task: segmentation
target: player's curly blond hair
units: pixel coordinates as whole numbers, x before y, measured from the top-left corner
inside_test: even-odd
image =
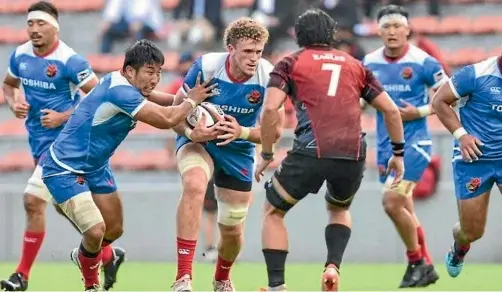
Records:
[[[269,37],[269,33],[266,27],[263,25],[250,18],[244,17],[240,18],[229,24],[225,30],[223,39],[224,45],[226,48],[229,44],[234,45],[240,40],[247,39],[251,39],[257,42],[267,42]]]

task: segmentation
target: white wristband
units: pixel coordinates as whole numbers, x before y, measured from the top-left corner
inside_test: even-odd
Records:
[[[183,101],[189,102],[193,109],[195,109],[195,108],[197,105],[197,103],[193,100],[189,98],[187,98]]]
[[[420,117],[424,117],[428,116],[432,114],[432,110],[429,104],[418,107],[417,109],[419,113]]]
[[[453,132],[453,136],[458,140],[463,136],[468,134],[466,130],[462,127],[459,128]]]
[[[189,139],[192,140],[191,137],[192,132],[194,131],[188,128],[186,128],[184,134],[185,132],[185,136]]]
[[[241,132],[239,138],[240,139],[247,140],[249,136],[250,132],[250,128],[246,127],[241,127]]]

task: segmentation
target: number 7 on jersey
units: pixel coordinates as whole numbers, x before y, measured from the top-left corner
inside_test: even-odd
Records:
[[[341,69],[341,65],[330,63],[323,63],[321,67],[322,71],[331,71],[330,80],[327,95],[332,97],[336,96],[336,94],[338,87]]]

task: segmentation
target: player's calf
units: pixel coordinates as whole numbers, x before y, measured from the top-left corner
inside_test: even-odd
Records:
[[[413,255],[420,253],[420,260],[421,258],[421,250],[418,243],[417,224],[412,213],[411,213],[406,209],[407,201],[411,197],[414,183],[409,181],[402,181],[399,185],[392,189],[388,187],[384,188],[383,206],[386,213],[393,222],[409,254]],[[409,257],[410,262],[414,260]]]
[[[178,280],[185,284],[184,276],[192,277],[192,268],[196,245],[202,217],[203,204],[209,178],[212,176],[212,167],[209,166],[210,157],[200,145],[195,145],[187,144],[178,151],[178,166],[182,179],[183,192],[177,208],[177,214],[176,218],[177,224],[177,250],[178,252],[176,281],[174,285],[177,287]]]
[[[479,239],[483,236],[485,230],[490,191],[490,186],[484,186],[477,189],[473,189],[467,193],[457,192],[459,216],[460,221],[453,226],[453,234],[454,242],[451,247],[445,258],[445,262],[448,272],[451,277],[457,277],[460,273],[463,267],[465,257],[470,249],[471,243]]]
[[[51,196],[41,178],[41,167],[37,166],[29,180],[25,189],[24,196],[24,206],[27,218],[27,223],[23,239],[24,238],[21,258],[15,274],[21,275],[22,279],[27,281],[29,277],[31,269],[34,263],[43,242],[45,235],[45,215],[47,202],[51,200]]]
[[[27,219],[27,223],[26,230],[37,232],[45,232],[45,215],[47,202],[39,197],[26,192],[24,195],[24,208],[26,212]]]
[[[243,224],[248,213],[248,209],[251,196],[249,191],[241,191],[218,187],[218,215],[217,220],[220,232],[220,238],[218,246],[218,257],[216,265],[216,271],[214,277],[214,283],[215,291],[233,291],[234,289],[229,277],[232,266],[239,254],[243,243]]]
[[[265,183],[266,195],[266,201],[263,210],[262,233],[262,250],[267,267],[268,281],[268,290],[271,291],[285,287],[285,267],[288,251],[288,239],[287,230],[284,221],[284,216],[298,201],[287,193],[274,176],[270,181]]]
[[[99,268],[102,260],[101,247],[106,228],[103,218],[98,208],[94,202],[90,192],[85,192],[77,195],[60,204],[59,205],[68,218],[74,222],[82,234],[83,239],[79,248],[78,263],[81,270],[84,282],[85,288],[88,289],[99,286]]]

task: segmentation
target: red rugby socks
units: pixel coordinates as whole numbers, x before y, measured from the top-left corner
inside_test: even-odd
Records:
[[[177,272],[176,281],[185,275],[189,275],[192,276],[192,271],[193,261],[195,253],[196,244],[197,240],[190,240],[182,239],[178,237],[177,240]]]
[[[103,240],[102,247],[102,251],[101,249],[102,257],[102,261],[103,265],[106,265],[112,261],[114,256],[113,253],[113,247],[108,243],[104,241]]]
[[[102,260],[102,255],[101,251],[94,253],[89,252],[85,250],[81,243],[79,250],[78,258],[82,275],[83,276],[84,284],[86,289],[99,286],[100,283],[99,276],[100,265]]]
[[[429,253],[426,243],[425,238],[425,234],[421,226],[418,226],[417,228],[417,232],[418,242],[421,247],[421,252],[426,264],[431,265],[432,263],[432,259]]]
[[[22,274],[28,280],[31,269],[40,249],[44,239],[45,232],[39,232],[25,231],[23,239],[23,243],[21,259],[15,272]]]
[[[231,268],[234,262],[225,260],[220,256],[218,256],[216,267],[216,269],[214,279],[217,281],[228,280]]]

